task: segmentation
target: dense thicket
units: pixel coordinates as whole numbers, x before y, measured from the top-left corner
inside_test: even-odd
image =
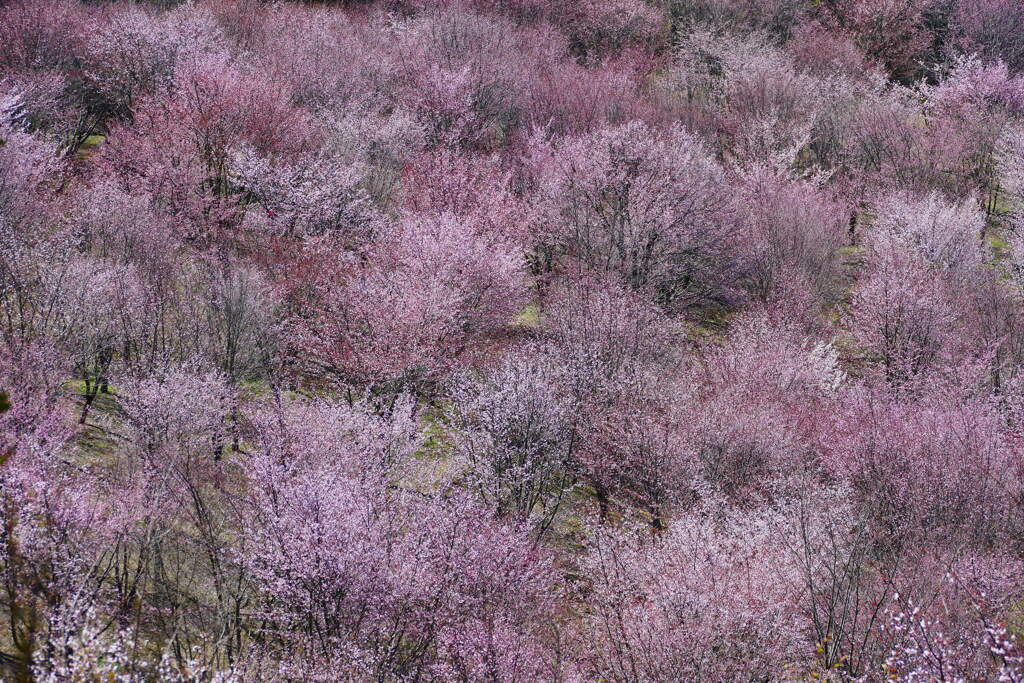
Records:
[[[1019,0],[386,0],[357,2],[0,0],[0,672],[12,681],[505,681],[1024,680],[1024,357],[1024,7]]]

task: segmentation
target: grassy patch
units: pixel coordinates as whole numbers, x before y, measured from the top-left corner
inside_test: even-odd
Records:
[[[446,459],[453,452],[453,442],[445,416],[446,406],[439,404],[431,406],[424,410],[420,417],[421,431],[423,440],[422,445],[418,453],[421,457],[433,459]]]
[[[1011,250],[1011,246],[1003,234],[997,228],[991,227],[986,231],[985,240],[987,245],[990,250],[994,264],[1000,264],[1009,257]]]
[[[97,147],[105,141],[105,136],[101,135],[89,135],[77,150],[77,158],[82,159],[87,158]]]
[[[535,303],[531,303],[522,310],[514,319],[512,323],[515,326],[535,329],[541,327],[541,311],[539,305]]]

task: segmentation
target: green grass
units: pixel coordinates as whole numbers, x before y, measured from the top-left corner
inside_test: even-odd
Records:
[[[269,383],[262,379],[246,379],[238,382],[237,385],[239,400],[244,401],[262,398],[269,398],[272,394]]]
[[[440,402],[425,408],[420,415],[420,427],[423,440],[422,445],[417,455],[423,458],[442,460],[449,457],[453,448],[453,443],[445,414],[448,407]]]
[[[105,141],[105,136],[101,135],[89,135],[77,150],[77,158],[82,159],[87,158],[97,147]]]
[[[532,329],[539,328],[541,324],[541,311],[538,303],[529,303],[514,319],[512,325],[519,327],[523,327]]]
[[[1009,243],[1001,233],[995,229],[990,228],[986,233],[986,242],[992,253],[993,260],[997,263],[1002,262],[1010,254],[1011,248]]]
[[[81,425],[74,438],[81,465],[97,465],[108,461],[117,448],[117,434],[107,431],[112,423],[109,419],[118,413],[118,400],[116,387],[108,386],[108,393],[98,392],[90,406],[86,425]],[[65,387],[75,399],[69,407],[76,423],[81,414],[83,398],[85,393],[85,381],[78,379],[66,381]]]
[[[112,385],[107,385],[108,392],[97,392],[90,409],[102,413],[110,413],[116,410],[118,404],[117,400],[118,390],[116,386]],[[86,386],[84,380],[75,379],[67,381],[65,386],[72,392],[79,397],[85,396]]]

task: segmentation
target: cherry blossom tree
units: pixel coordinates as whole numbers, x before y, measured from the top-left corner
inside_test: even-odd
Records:
[[[1022,8],[1015,3],[1005,0],[974,0],[970,2],[959,2],[953,17],[951,31],[954,45],[971,52],[976,52],[990,59],[996,59],[1004,61],[1017,73],[1024,67],[1024,46],[1019,35],[1010,28],[1019,23],[1022,18]]]
[[[482,676],[518,680],[542,674],[544,663],[538,652],[537,628],[550,614],[550,589],[554,580],[549,561],[520,531],[499,525],[485,512],[453,495],[420,494],[403,486],[414,483],[400,477],[415,444],[400,421],[390,426],[356,408],[334,407],[319,411],[321,417],[347,424],[348,430],[323,434],[330,440],[307,443],[287,419],[263,452],[254,456],[247,470],[252,483],[251,512],[245,519],[247,539],[241,558],[265,597],[263,617],[267,642],[285,675],[314,676],[323,666],[351,676],[420,675],[474,679]],[[280,438],[290,432],[285,451],[279,450]],[[388,484],[399,475],[399,486]]]
[[[406,219],[373,248],[365,265],[353,264],[322,285],[308,317],[297,322],[298,343],[325,376],[347,382],[379,387],[437,381],[472,341],[507,324],[525,305],[524,261],[512,246],[497,237],[479,234],[456,217],[447,214],[436,218]]]
[[[647,292],[665,306],[683,306],[723,295],[729,255],[727,248],[732,211],[723,173],[695,139],[680,128],[662,136],[637,122],[556,145],[544,191],[555,239],[587,272],[616,274],[632,288]]]
[[[919,398],[870,388],[860,388],[847,398],[848,412],[841,413],[826,456],[829,466],[853,484],[870,514],[881,526],[877,534],[895,544],[923,536],[935,543],[988,543],[1012,518],[1011,506],[1020,484],[1016,467],[1012,462],[1012,448],[999,424],[1000,418],[984,398],[958,396],[956,390],[941,387]]]
[[[789,560],[785,548],[774,539],[771,511],[684,518],[670,525],[668,531],[655,537],[634,531],[596,530],[584,566],[592,584],[591,609],[585,626],[586,652],[584,659],[589,675],[640,680],[683,678],[755,677],[784,670],[799,650],[803,621],[793,608],[797,597],[798,566]]]
[[[560,376],[564,372],[555,358],[541,352],[517,354],[504,360],[499,367],[488,371],[483,378],[458,377],[450,394],[453,401],[452,424],[457,430],[452,437],[458,459],[465,469],[465,482],[500,517],[532,522],[541,534],[550,526],[578,476],[576,453],[579,439],[573,402]]]
[[[915,76],[920,68],[919,63],[930,48],[931,38],[924,27],[924,13],[929,3],[925,0],[828,0],[819,4],[817,10],[830,29],[840,33],[848,33],[867,55],[883,64],[894,78],[908,80]]]
[[[835,295],[835,288],[841,278],[837,262],[837,252],[843,241],[846,228],[844,207],[809,184],[789,182],[763,167],[750,173],[743,188],[743,207],[740,212],[744,239],[740,240],[742,250],[746,251],[742,267],[745,272],[745,280],[753,298],[762,302],[776,301],[788,295],[792,297],[794,289],[805,287],[811,297],[827,300]]]
[[[691,414],[688,410],[689,389],[683,382],[668,380],[656,370],[647,370],[624,381],[601,405],[592,408],[587,421],[581,427],[581,460],[591,483],[595,485],[603,513],[607,514],[607,496],[623,500],[647,514],[653,530],[663,530],[668,512],[692,502],[700,475],[697,455],[692,445],[690,426]]]
[[[0,414],[0,500],[4,526],[0,536],[0,569],[3,579],[3,612],[14,654],[5,657],[5,664],[14,680],[34,680],[32,671],[46,654],[46,642],[60,630],[55,622],[63,606],[78,596],[87,601],[95,598],[98,592],[95,573],[102,565],[102,553],[112,540],[113,525],[109,523],[110,510],[100,492],[99,479],[90,469],[76,467],[67,457],[73,433],[62,386],[67,370],[57,349],[40,342],[3,350],[0,384],[10,397],[9,409]]]

